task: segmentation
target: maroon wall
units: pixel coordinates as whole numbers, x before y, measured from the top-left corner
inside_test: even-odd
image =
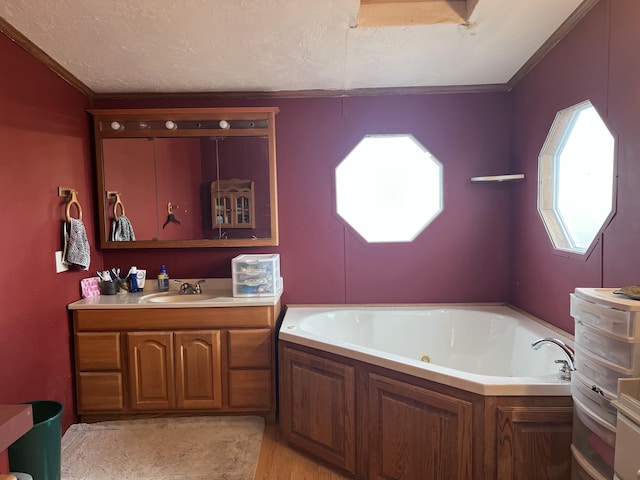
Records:
[[[512,247],[509,297],[512,303],[569,331],[573,331],[573,323],[569,313],[569,294],[577,287],[615,287],[640,283],[640,212],[638,208],[640,195],[640,142],[638,116],[640,109],[640,57],[637,52],[640,36],[636,21],[640,16],[640,2],[633,0],[602,0],[543,60],[514,90],[514,124],[512,169],[526,173],[526,181],[513,190],[511,231]],[[536,208],[537,158],[557,111],[588,99],[592,102],[611,130],[617,140],[617,213],[598,241],[589,258],[573,258],[554,252]]]
[[[281,241],[279,248],[243,250],[243,252],[280,252],[286,303],[445,302],[507,301],[507,285],[509,185],[471,185],[470,176],[504,173],[509,165],[508,136],[511,107],[509,94],[472,94],[295,99],[230,102],[229,105],[275,105],[281,109],[276,118],[279,219]],[[335,168],[364,135],[375,133],[411,133],[442,162],[444,174],[444,211],[413,243],[389,245],[364,245],[334,213],[333,173]],[[172,277],[229,276],[231,258],[241,252],[234,249],[209,249],[193,251],[104,251],[106,266],[117,265],[124,269],[133,263],[154,273],[164,263]],[[104,108],[158,106],[158,102],[105,102],[95,106]],[[164,102],[163,106],[221,106],[217,102],[201,100],[177,103]]]
[[[3,261],[3,271],[0,277],[0,404],[34,400],[49,399],[63,403],[65,410],[63,418],[64,429],[74,420],[74,408],[71,367],[69,318],[65,305],[80,297],[79,280],[91,275],[83,271],[55,274],[54,252],[61,249],[61,227],[64,216],[64,199],[57,197],[57,186],[76,188],[92,249],[91,272],[102,263],[101,254],[95,250],[93,176],[87,115],[83,112],[89,106],[85,97],[0,33],[0,54],[3,72],[0,77],[0,189],[3,198],[0,255]]]

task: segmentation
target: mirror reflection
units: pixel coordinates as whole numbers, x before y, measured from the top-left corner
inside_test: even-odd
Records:
[[[101,245],[106,248],[128,248],[210,246],[250,246],[277,245],[277,220],[275,188],[275,153],[272,124],[267,130],[265,121],[234,121],[229,108],[222,112],[213,112],[218,116],[226,115],[229,120],[209,122],[181,119],[169,110],[162,111],[171,121],[153,122],[142,115],[134,123],[123,120],[123,110],[96,119],[97,158],[99,166],[99,187],[103,194],[101,209]]]

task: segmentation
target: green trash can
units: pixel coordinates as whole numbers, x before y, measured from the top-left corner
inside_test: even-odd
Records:
[[[8,448],[8,454],[10,471],[29,473],[35,480],[61,480],[61,417],[63,410],[63,405],[57,402],[46,400],[42,401],[24,402],[32,405],[34,426]]]

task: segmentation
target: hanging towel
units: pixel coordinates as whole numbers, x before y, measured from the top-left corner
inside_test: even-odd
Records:
[[[111,241],[135,241],[135,236],[133,228],[131,222],[125,215],[121,215],[117,219],[112,220],[111,231]]]
[[[69,222],[63,225],[65,244],[63,258],[65,262],[70,265],[76,265],[81,267],[85,270],[89,270],[90,260],[90,248],[83,222],[79,219],[71,218]]]

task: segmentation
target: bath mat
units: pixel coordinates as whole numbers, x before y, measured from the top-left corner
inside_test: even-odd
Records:
[[[62,438],[62,480],[164,480],[253,480],[259,455],[264,428],[263,417],[244,416],[240,417],[209,417],[159,418],[72,425]]]

